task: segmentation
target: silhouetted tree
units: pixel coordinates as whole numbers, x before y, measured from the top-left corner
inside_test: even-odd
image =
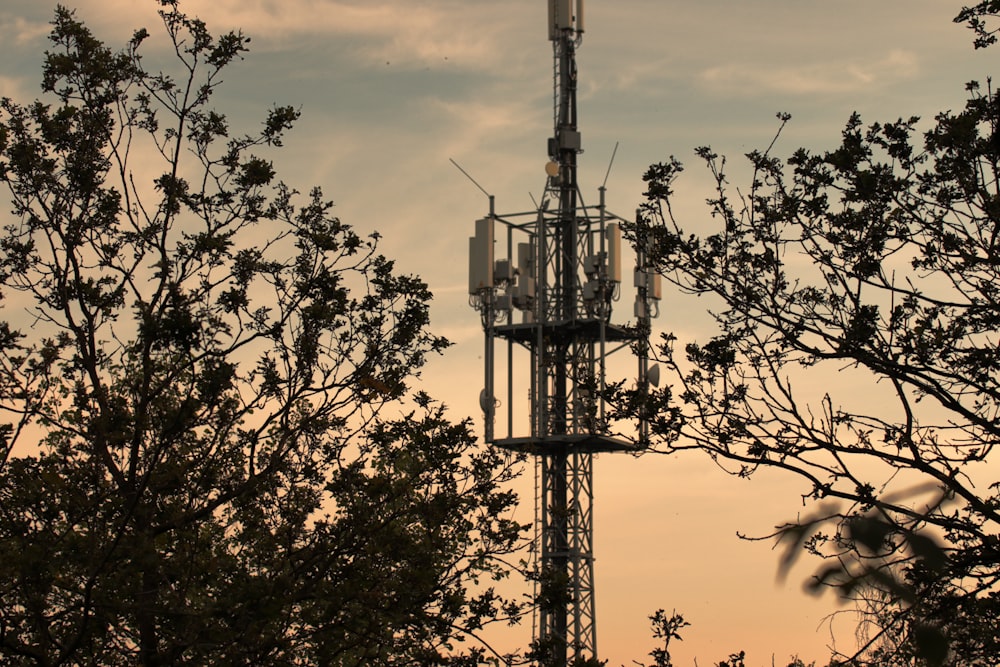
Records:
[[[335,217],[318,189],[305,198],[278,180],[268,155],[299,115],[290,107],[274,107],[257,133],[239,134],[211,104],[225,69],[243,57],[249,40],[238,31],[216,37],[170,0],[160,0],[170,61],[161,72],[141,56],[150,34],[140,29],[121,52],[106,47],[68,9],[56,9],[39,101],[24,105],[5,98],[0,105],[0,177],[13,202],[0,236],[0,281],[5,317],[0,326],[0,434],[0,660],[5,664],[70,665],[252,664],[279,665],[477,664],[484,648],[460,649],[484,624],[517,612],[488,586],[509,571],[504,559],[518,544],[523,528],[508,518],[516,498],[503,485],[514,473],[499,453],[478,449],[466,423],[450,423],[440,405],[408,386],[428,357],[448,344],[427,330],[430,292],[419,278],[399,274],[374,244]]]
[[[668,617],[662,608],[649,617],[654,638],[662,642],[662,648],[656,647],[648,654],[655,660],[651,665],[645,666],[637,661],[632,662],[640,667],[674,667],[670,652],[670,645],[673,640],[682,641],[680,630],[691,625],[683,617],[675,611]],[[743,650],[729,655],[727,659],[714,663],[715,667],[745,667],[746,654]],[[797,657],[793,656],[786,667],[815,667],[815,663],[806,664]]]
[[[984,0],[970,7],[964,7],[954,20],[958,23],[966,23],[976,34],[974,44],[977,49],[987,47],[995,43],[998,29],[995,25],[1000,14],[1000,0]]]
[[[651,624],[654,639],[659,640],[663,644],[662,648],[654,648],[649,654],[654,660],[652,667],[673,667],[670,652],[670,642],[674,640],[681,641],[680,629],[691,624],[675,611],[667,618],[664,610],[660,609],[649,617]]]
[[[677,160],[651,166],[645,177],[649,189],[633,234],[664,277],[685,292],[708,296],[719,331],[709,341],[677,348],[669,335],[658,352],[675,374],[676,386],[659,391],[639,409],[653,416],[660,451],[701,449],[735,474],[749,477],[759,468],[781,469],[805,479],[813,515],[781,527],[777,534],[789,545],[784,567],[803,549],[829,559],[813,587],[835,586],[844,596],[883,601],[871,618],[878,628],[853,664],[908,664],[916,656],[928,664],[983,665],[1000,663],[997,620],[1000,615],[1000,499],[993,452],[1000,440],[1000,99],[991,87],[972,83],[964,110],[940,113],[923,132],[916,117],[866,126],[856,114],[849,120],[837,149],[816,153],[801,148],[785,161],[772,155],[773,147],[746,155],[754,172],[748,188],[735,194],[729,188],[723,159],[706,147],[697,151],[716,179],[710,209],[718,231],[704,235],[688,234],[672,207],[674,181],[683,168]],[[981,47],[993,42],[999,3],[989,1],[963,11],[956,20],[971,23]]]

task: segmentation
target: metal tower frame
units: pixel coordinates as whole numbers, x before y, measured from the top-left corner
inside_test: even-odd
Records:
[[[599,204],[587,207],[577,184],[577,156],[582,152],[577,120],[577,75],[575,55],[583,34],[583,0],[549,0],[549,36],[554,48],[554,135],[548,142],[547,182],[538,210],[498,215],[491,195],[489,216],[476,222],[476,235],[470,239],[470,304],[481,313],[485,334],[485,386],[479,399],[485,415],[485,441],[501,448],[527,453],[536,459],[536,548],[538,557],[534,643],[540,665],[562,667],[597,655],[593,542],[593,455],[602,452],[638,451],[644,446],[648,432],[647,423],[623,425],[611,421],[605,402],[606,361],[621,349],[637,355],[639,388],[643,390],[652,378],[647,359],[649,320],[658,308],[659,278],[638,255],[635,273],[636,297],[633,326],[612,324],[612,305],[619,295],[621,279],[621,224],[626,221],[605,210],[605,186],[599,187]],[[517,376],[514,357],[526,353],[529,360],[526,377]],[[506,433],[497,435],[497,407],[506,407]],[[497,342],[506,342],[506,368],[497,369]],[[522,400],[526,388],[530,409],[526,417],[516,414],[514,405]],[[494,259],[495,245],[506,245],[505,259]],[[499,227],[505,238],[493,238]]]

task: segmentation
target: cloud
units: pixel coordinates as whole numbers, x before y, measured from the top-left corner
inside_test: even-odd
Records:
[[[742,94],[776,93],[793,95],[836,94],[860,91],[879,85],[885,85],[916,77],[919,71],[918,57],[913,52],[902,50],[892,50],[881,60],[869,61],[836,61],[819,64],[791,65],[772,67],[758,63],[735,63],[703,69],[696,77],[700,85],[711,90]]]
[[[418,3],[411,0],[185,0],[179,4],[182,12],[205,21],[213,34],[238,28],[254,40],[254,48],[303,48],[302,40],[327,37],[349,42],[354,48],[348,52],[358,61],[372,66],[389,64],[405,68],[419,68],[447,62],[450,66],[471,70],[492,68],[504,63],[517,63],[522,57],[516,45],[502,43],[503,35],[519,34],[517,26],[524,23],[524,17],[539,13],[529,0],[507,0],[503,3],[469,2],[462,0],[426,0]],[[155,3],[130,0],[79,0],[73,4],[80,19],[94,28],[98,35],[117,45],[106,29],[131,29],[144,26],[157,34]],[[52,13],[28,4],[27,0],[12,0],[23,6],[22,12],[10,9],[0,19],[0,37],[10,32],[27,39],[45,34],[49,28],[46,23],[11,18],[16,15],[27,15],[48,20]]]
[[[285,43],[301,36],[324,36],[353,39],[361,46],[352,53],[366,64],[383,66],[387,63],[401,67],[418,68],[447,61],[455,67],[474,69],[495,65],[504,52],[497,40],[505,31],[494,28],[509,21],[509,12],[504,12],[498,3],[457,3],[452,0],[442,0],[417,3],[392,0],[219,0],[211,3],[191,2],[184,9],[206,21],[210,27],[239,28],[256,39]]]
[[[51,26],[46,22],[28,20],[20,16],[15,16],[5,13],[0,16],[0,40],[11,42],[21,45],[31,42],[50,33]]]
[[[450,101],[441,99],[426,101],[431,113],[441,117],[441,123],[449,129],[440,153],[446,156],[460,156],[483,149],[485,144],[507,144],[517,137],[533,133],[542,134],[542,120],[547,118],[533,99],[516,99],[493,96],[498,102],[475,100]]]
[[[25,89],[22,79],[0,75],[0,98],[5,97],[15,100],[24,101],[30,98]]]
[[[592,78],[595,90],[599,90],[604,82],[612,91],[627,92],[639,92],[648,87],[663,85],[673,76],[677,76],[677,72],[672,70],[674,63],[670,58],[643,59],[637,59],[629,61],[624,59],[620,62],[615,62],[613,67],[600,67]],[[601,76],[601,80],[597,80],[596,76]]]
[[[221,2],[205,18],[210,20],[213,13],[220,12],[219,20],[238,25],[249,34],[257,34],[265,36],[324,35],[362,38],[366,44],[356,53],[371,64],[395,63],[399,66],[423,66],[428,63],[439,63],[448,58],[467,65],[488,59],[495,48],[489,39],[477,39],[473,31],[460,29],[459,20],[433,5],[413,5],[402,9],[397,5],[383,2],[367,3],[334,2],[318,0],[297,0],[290,2]]]

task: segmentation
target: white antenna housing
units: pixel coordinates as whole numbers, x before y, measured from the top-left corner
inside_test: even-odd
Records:
[[[469,238],[469,294],[474,295],[485,289],[491,289],[494,285],[494,221],[492,217],[476,220],[475,226],[475,236]]]
[[[549,0],[549,39],[553,41],[559,40],[562,32],[567,29],[581,34],[584,32],[583,21],[583,0]]]
[[[609,280],[620,283],[621,281],[621,253],[622,233],[621,228],[618,223],[613,222],[608,224],[605,232],[607,243],[607,276]]]
[[[520,276],[535,277],[534,265],[535,251],[532,243],[519,243],[517,247],[517,269]]]

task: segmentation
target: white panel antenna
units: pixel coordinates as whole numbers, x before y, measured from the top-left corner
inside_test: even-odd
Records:
[[[518,243],[517,248],[517,270],[520,277],[535,277],[534,267],[535,259],[535,251],[532,243]]]
[[[494,262],[493,258],[494,246],[494,232],[493,217],[478,219],[475,224],[476,228],[475,236],[469,238],[469,294],[477,294],[480,290],[493,288],[493,276]]]
[[[652,270],[647,273],[648,278],[647,287],[647,294],[648,298],[658,301],[662,299],[662,278],[660,274]]]
[[[608,224],[606,229],[607,251],[607,276],[609,280],[620,283],[621,281],[621,254],[622,232],[619,223],[612,222]]]
[[[583,33],[583,0],[549,0],[549,40],[558,41],[564,30],[570,30],[576,33]]]
[[[658,301],[662,298],[662,281],[661,276],[652,269],[640,268],[636,268],[634,275],[634,286],[639,289],[645,289],[645,298]]]

